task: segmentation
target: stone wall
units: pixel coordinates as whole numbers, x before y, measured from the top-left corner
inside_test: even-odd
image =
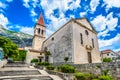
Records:
[[[113,62],[109,63],[99,63],[85,64],[75,64],[67,63],[75,67],[78,71],[83,72],[89,72],[95,75],[96,76],[98,76],[103,73],[104,70],[109,70],[109,73],[107,74],[109,74],[115,78],[115,80],[120,80],[120,62]],[[52,64],[55,66],[59,66],[65,64],[63,63],[60,63],[56,64]]]
[[[47,47],[47,50],[51,52],[50,58],[49,59],[50,63],[65,62],[64,59],[65,57],[69,57],[69,62],[73,62],[73,47],[71,46],[73,46],[72,42],[73,44],[72,39],[72,24],[70,23],[68,23],[65,25],[57,31],[47,39],[44,43],[43,48]]]

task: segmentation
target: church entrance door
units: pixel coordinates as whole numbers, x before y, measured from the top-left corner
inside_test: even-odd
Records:
[[[88,62],[91,63],[92,63],[92,59],[91,52],[88,52]]]

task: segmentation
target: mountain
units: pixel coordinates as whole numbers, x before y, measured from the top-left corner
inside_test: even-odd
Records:
[[[17,32],[5,29],[1,24],[0,26],[0,36],[5,37],[10,39],[15,43],[19,46],[17,47],[23,47],[32,46],[32,40],[33,36],[31,35],[20,32]]]

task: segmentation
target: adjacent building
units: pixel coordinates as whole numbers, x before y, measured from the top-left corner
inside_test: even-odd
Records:
[[[67,22],[59,29],[55,32],[49,37],[46,40],[46,26],[45,26],[42,14],[41,14],[39,19],[34,28],[34,32],[33,43],[32,48],[28,50],[26,61],[28,63],[30,63],[31,59],[36,58],[38,58],[40,62],[45,61],[45,57],[44,52],[45,50],[50,51],[51,55],[49,57],[48,61],[51,63],[58,63],[65,62],[64,59],[66,57],[68,57],[70,59],[67,61],[76,64],[93,63],[97,63],[101,62],[100,54],[98,45],[98,41],[97,34],[95,30],[90,23],[86,18],[74,19],[72,19]]]
[[[118,54],[115,52],[109,49],[107,50],[105,50],[101,51],[101,55],[102,59],[106,58],[110,58],[113,59],[113,60],[118,58]]]

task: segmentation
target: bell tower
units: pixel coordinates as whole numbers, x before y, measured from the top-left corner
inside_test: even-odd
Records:
[[[41,13],[39,18],[34,28],[34,34],[32,46],[34,50],[41,50],[43,42],[44,41],[46,37],[45,38],[46,32],[46,26],[45,26],[43,18],[42,13]]]

